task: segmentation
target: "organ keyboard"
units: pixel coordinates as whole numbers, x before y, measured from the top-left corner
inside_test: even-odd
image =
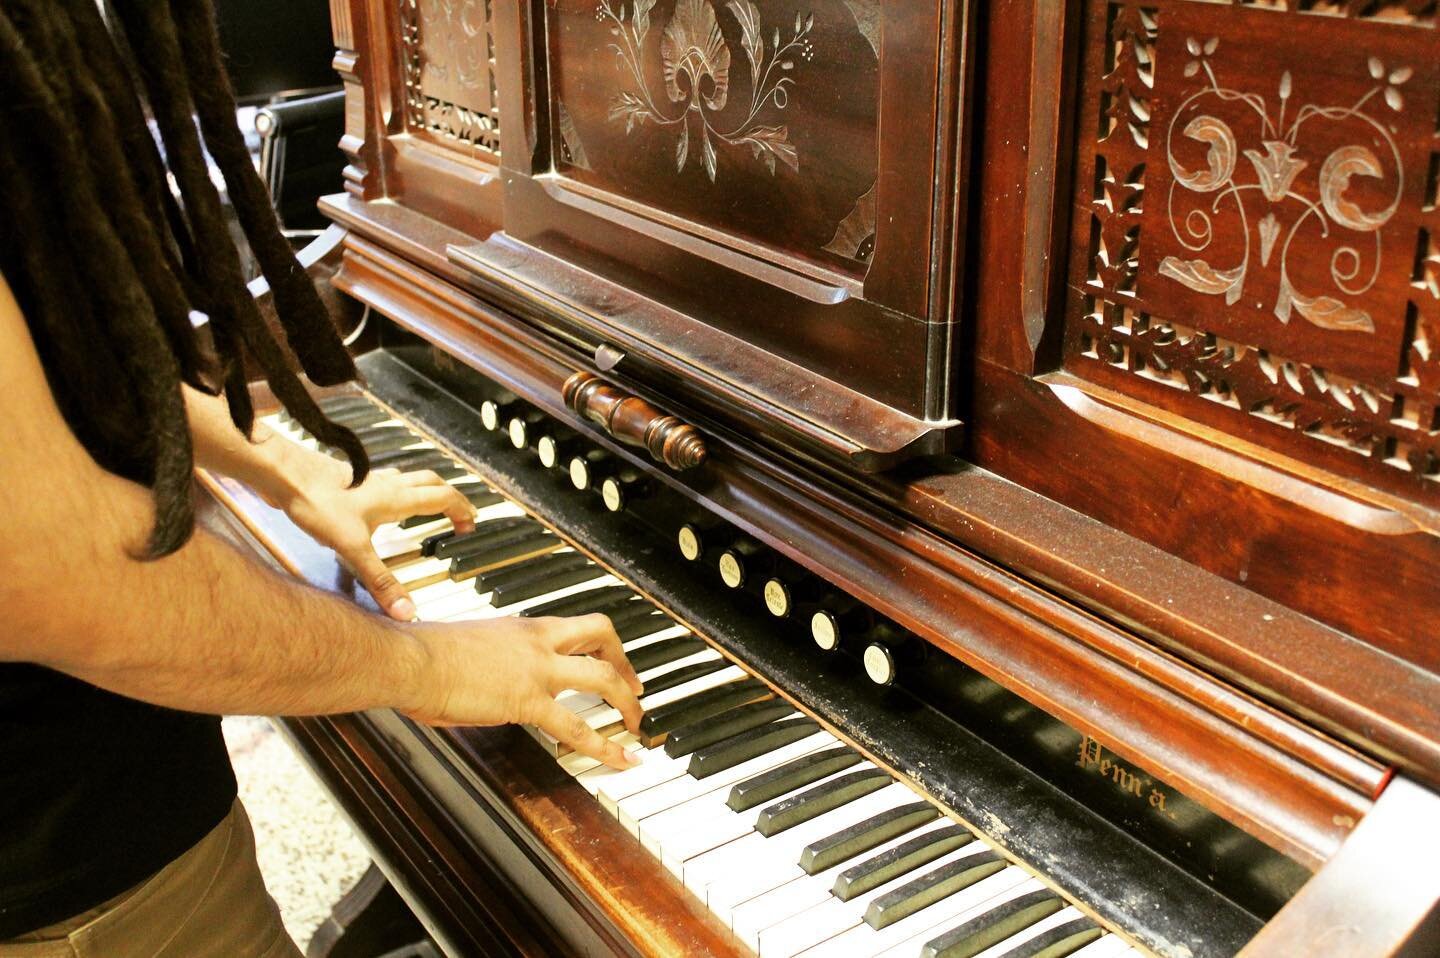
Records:
[[[285,728],[369,841],[386,874],[449,954],[1166,956],[1427,955],[1440,951],[1440,645],[1440,251],[1440,38],[1435,0],[1022,1],[742,0],[331,0],[339,72],[347,87],[344,190],[320,204],[335,226],[301,257],[355,337],[365,387],[323,396],[383,467],[432,470],[468,494],[482,520],[473,534],[421,516],[382,530],[375,541],[428,618],[605,611],[643,671],[647,717],[635,735],[603,701],[567,694],[566,705],[643,760],[612,772],[540,735],[512,729],[426,729],[389,712],[286,721]],[[354,578],[241,486],[208,476],[217,526],[313,584],[355,594]]]

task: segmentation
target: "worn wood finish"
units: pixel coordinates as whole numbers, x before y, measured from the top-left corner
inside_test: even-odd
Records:
[[[1440,953],[1440,831],[1432,826],[1440,817],[1440,796],[1401,777],[1390,783],[1371,812],[1332,859],[1241,953],[1239,958],[1288,958],[1295,955],[1342,954],[1382,954],[1405,958],[1420,958]]]
[[[703,464],[707,453],[704,441],[696,429],[675,417],[663,413],[645,401],[615,388],[592,374],[581,372],[570,376],[562,386],[562,400],[582,418],[600,424],[612,438],[628,445],[645,448],[653,458],[676,470],[692,469]]]

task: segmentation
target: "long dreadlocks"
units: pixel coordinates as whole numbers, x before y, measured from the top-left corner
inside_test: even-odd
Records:
[[[369,468],[363,448],[352,432],[328,421],[287,364],[287,355],[251,298],[202,149],[201,139],[224,176],[236,214],[272,292],[285,339],[307,376],[321,386],[355,379],[356,371],[311,281],[293,257],[235,122],[236,101],[224,71],[213,12],[207,0],[113,0],[114,16],[108,26],[94,0],[0,0],[0,178],[9,215],[0,217],[0,266],[27,318],[58,405],[77,437],[102,467],[152,487],[157,513],[148,548],[151,557],[171,553],[185,543],[194,526],[190,484],[194,460],[180,383],[214,394],[224,390],[235,426],[249,436],[254,415],[244,375],[243,355],[253,357],[278,400],[318,439],[347,453],[357,484]],[[213,349],[203,344],[189,316],[194,309],[209,316]],[[163,139],[164,160],[148,126],[143,99]],[[180,203],[169,189],[167,173],[179,187]]]

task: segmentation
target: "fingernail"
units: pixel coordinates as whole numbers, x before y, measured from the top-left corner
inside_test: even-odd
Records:
[[[402,596],[390,605],[389,612],[392,617],[402,621],[410,621],[416,618],[417,612],[414,602],[407,596]]]
[[[625,752],[622,757],[626,766],[632,768],[638,766],[641,762],[640,758],[637,753]]]

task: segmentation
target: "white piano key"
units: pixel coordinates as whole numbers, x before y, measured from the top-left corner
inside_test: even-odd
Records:
[[[640,836],[642,845],[664,860],[668,858],[680,863],[701,853],[719,847],[720,842],[701,843],[721,834],[726,834],[725,842],[751,835],[761,812],[770,805],[854,771],[874,767],[873,763],[863,762],[791,790],[762,805],[737,813],[727,805],[729,789],[716,790],[642,820],[640,824]],[[702,822],[707,826],[708,834],[698,830]],[[728,903],[733,904],[741,899],[731,898]],[[795,865],[798,872],[798,852]]]
[[[732,665],[653,695],[642,695],[639,702],[644,709],[656,708],[718,686],[746,678],[748,674],[738,667]],[[624,720],[621,713],[611,705],[595,710],[591,710],[583,715],[590,727],[600,729]]]
[[[712,881],[706,888],[707,905],[723,921],[729,925],[736,907],[789,881],[806,877],[798,861],[805,846],[882,812],[914,801],[914,795],[897,783],[855,800],[793,828],[764,839],[765,852],[779,856],[773,868],[736,871]],[[796,790],[793,795],[840,776],[875,766],[868,762]],[[872,799],[888,795],[885,799],[864,805]],[[857,815],[850,814],[851,810],[864,812]]]
[[[573,711],[580,711],[602,703],[603,699],[592,693],[573,690],[564,690],[556,698],[557,703]],[[650,635],[624,643],[622,647],[627,653],[651,643],[671,638],[678,638],[690,634],[687,628],[677,624]],[[643,684],[647,676],[657,675],[690,661],[692,657],[675,661],[638,674]],[[700,656],[715,650],[708,649],[695,655]]]
[[[680,873],[686,860],[724,844],[752,833],[763,806],[736,812],[726,805],[729,789],[720,789],[646,818],[640,822],[640,838],[643,846],[662,859],[673,872]],[[795,788],[773,800],[779,801],[854,770],[850,767],[813,782]]]
[[[796,865],[799,876],[736,905],[730,913],[730,924],[735,934],[753,950],[758,950],[760,933],[765,929],[831,898],[835,878],[840,872],[858,862],[887,851],[929,832],[953,824],[949,819],[939,818],[911,830],[813,875],[807,875]],[[719,892],[712,883],[711,907],[719,916],[724,908],[714,900]]]
[[[553,600],[574,596],[585,592],[610,586],[626,584],[616,577],[597,569],[602,574],[597,578],[565,587],[549,593],[519,602],[501,609],[496,608],[486,599],[472,608],[452,615],[445,621],[465,621],[509,616],[518,614]]]
[[[1022,869],[1011,866],[878,931],[864,923],[814,950],[814,954],[805,953],[806,958],[839,958],[850,955],[880,956],[914,958],[919,955],[925,943],[953,928],[1023,895],[1043,889],[1044,885],[1037,879],[1027,876]]]
[[[1135,951],[1120,937],[1112,933],[1107,932],[1104,936],[1072,953],[1068,958],[1119,958],[1133,954],[1144,954]]]
[[[721,788],[727,789],[735,783],[818,749],[836,744],[837,740],[829,733],[821,730],[803,739],[703,779],[697,779],[687,776],[646,790],[618,803],[620,821],[625,828],[638,838],[640,821],[646,817]]]
[[[832,896],[820,904],[785,919],[759,932],[759,958],[792,958],[829,940],[863,922],[864,914],[871,901],[934,869],[974,853],[972,845],[949,852],[911,870],[849,901],[842,901]]]
[[[571,752],[559,759],[559,763],[564,770],[573,777],[604,764],[597,759],[590,758],[578,752]],[[625,752],[632,753],[643,750],[639,740],[634,734],[627,731],[623,731],[613,736],[608,740],[621,746]]]
[[[687,850],[683,845],[666,847],[662,860],[671,870],[683,875],[687,887],[708,901],[709,887],[716,882],[749,869],[763,867],[793,876],[798,870],[799,855],[806,844],[890,808],[914,800],[914,792],[897,782],[769,838],[751,831],[723,847],[674,861]]]
[[[443,517],[431,522],[405,529],[397,522],[384,523],[377,527],[371,538],[372,544],[381,558],[385,560],[417,551],[425,538],[452,529],[452,522]],[[484,507],[476,511],[474,519],[477,529],[489,521],[526,515],[523,509],[514,503],[506,501]]]
[[[679,685],[648,696],[638,697],[642,709],[652,709],[721,684],[742,679],[746,673],[737,666],[731,666]],[[577,713],[591,729],[600,730],[625,722],[621,711],[604,700]],[[698,653],[648,670],[645,676],[652,677],[664,676],[664,672],[684,667],[682,663],[698,663],[721,657],[712,647]],[[556,756],[559,743],[548,733],[536,728],[536,739]]]
[[[455,593],[443,598],[431,609],[421,611],[430,613],[424,617],[444,621],[469,621],[493,618],[502,618],[518,614],[532,607],[594,589],[623,584],[619,579],[596,567],[596,577],[581,583],[577,583],[497,609],[492,602],[492,592],[476,593],[473,578],[459,581],[469,587],[468,594]]]
[[[577,781],[601,802],[602,807],[613,814],[617,813],[617,800],[686,774],[689,757],[673,758],[665,754],[662,745],[639,752],[642,764],[635,768],[626,770],[616,770],[605,767],[598,768],[577,777]]]
[[[450,560],[426,557],[399,564],[391,568],[391,572],[403,587],[417,584],[427,584],[439,577],[448,577]]]

